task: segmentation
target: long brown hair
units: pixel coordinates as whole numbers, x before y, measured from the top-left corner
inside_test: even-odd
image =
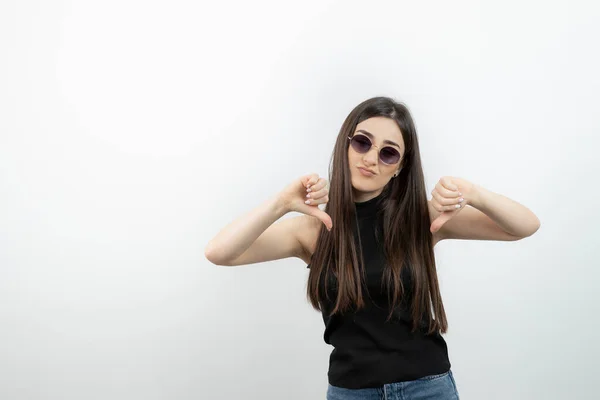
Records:
[[[407,106],[388,97],[374,97],[363,102],[354,108],[346,118],[339,132],[332,155],[329,171],[329,200],[324,209],[332,219],[333,227],[330,232],[321,224],[318,241],[310,262],[310,270],[307,287],[307,297],[314,308],[319,311],[332,307],[325,307],[323,296],[329,300],[328,291],[319,288],[330,286],[334,281],[337,297],[329,316],[337,312],[342,313],[354,307],[358,310],[364,307],[363,291],[366,287],[362,249],[354,244],[357,231],[356,218],[348,156],[349,136],[353,135],[357,124],[372,117],[388,117],[396,122],[402,134],[405,146],[399,175],[388,182],[381,194],[381,204],[383,216],[383,234],[386,265],[382,282],[386,284],[390,306],[389,321],[397,307],[408,306],[413,332],[423,326],[427,328],[426,334],[447,331],[447,321],[438,283],[426,191],[415,125]],[[407,268],[412,286],[409,290],[411,296],[406,303],[403,296],[406,292],[401,279],[402,268]],[[432,305],[435,319],[430,310]]]

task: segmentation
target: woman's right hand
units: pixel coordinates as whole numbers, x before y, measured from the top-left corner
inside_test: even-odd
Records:
[[[326,213],[318,208],[318,205],[327,203],[329,199],[328,195],[329,189],[327,180],[324,178],[319,178],[318,174],[312,173],[296,179],[280,192],[279,196],[288,211],[294,211],[313,216],[317,218],[323,222],[329,231],[332,227],[332,221],[330,216]],[[304,203],[308,200],[309,204]],[[306,197],[308,193],[309,197]]]

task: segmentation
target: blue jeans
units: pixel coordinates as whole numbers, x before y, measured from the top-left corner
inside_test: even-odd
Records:
[[[376,388],[353,389],[341,388],[328,384],[327,395],[326,400],[459,400],[459,396],[456,385],[452,372],[450,370],[443,374],[427,376],[416,380],[390,383]]]

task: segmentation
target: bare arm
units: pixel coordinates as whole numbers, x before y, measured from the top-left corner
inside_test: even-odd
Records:
[[[316,217],[330,229],[332,222],[330,216],[318,208],[318,204],[325,204],[328,200],[328,189],[326,180],[313,173],[295,179],[280,192],[270,198],[249,212],[233,221],[220,231],[208,244],[205,249],[205,257],[214,264],[230,266],[270,261],[290,257],[307,258],[306,251],[302,235],[312,217]],[[290,211],[296,211],[305,215],[274,222]]]
[[[208,244],[205,249],[205,255],[208,260],[217,265],[233,265],[248,264],[272,260],[300,254],[298,241],[293,235],[291,227],[293,218],[274,223],[288,212],[278,194],[268,199],[255,208],[231,222],[220,231]]]
[[[430,215],[435,219],[432,223],[432,232],[438,233],[442,239],[463,239],[515,241],[530,236],[540,228],[540,221],[534,213],[523,205],[507,197],[490,191],[459,177],[443,177],[432,192],[433,197],[430,203]],[[456,204],[460,203],[460,198],[464,198],[463,207],[456,209]],[[464,204],[471,203],[471,207],[464,207]]]

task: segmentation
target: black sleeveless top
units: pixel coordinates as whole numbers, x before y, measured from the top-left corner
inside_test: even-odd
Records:
[[[368,293],[362,292],[367,307],[358,311],[350,311],[328,317],[326,311],[331,310],[334,304],[327,304],[322,314],[325,325],[324,341],[334,347],[329,360],[328,380],[331,385],[344,388],[354,389],[380,387],[384,384],[418,379],[430,375],[445,373],[451,368],[446,343],[439,333],[428,335],[424,334],[425,325],[415,333],[411,333],[412,321],[407,305],[397,309],[391,319],[386,322],[389,311],[388,295],[385,288],[382,284],[385,261],[382,237],[382,217],[378,214],[380,195],[363,203],[355,203],[359,233],[355,238],[357,244],[360,237],[365,264],[366,284]],[[410,284],[410,275],[405,267],[401,278],[408,297],[411,295]],[[336,295],[335,291],[330,293],[331,302],[335,301]]]

